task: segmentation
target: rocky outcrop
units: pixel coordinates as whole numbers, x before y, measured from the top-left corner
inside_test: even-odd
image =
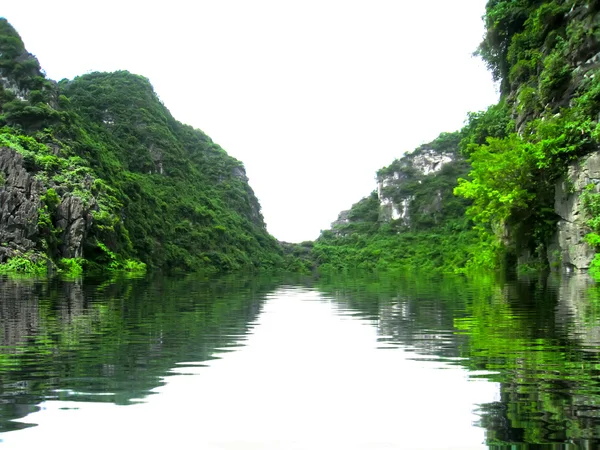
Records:
[[[331,223],[331,229],[335,235],[340,235],[344,234],[340,231],[344,228],[344,226],[350,223],[350,210],[342,210],[338,215],[337,219]]]
[[[27,170],[23,155],[12,149],[3,146],[0,150],[0,262],[4,262],[11,257],[24,254],[34,250],[41,250],[43,237],[40,233],[39,222],[43,196],[47,191],[47,187],[31,172]],[[65,193],[51,216],[54,229],[58,231],[59,241],[56,256],[60,258],[70,258],[83,257],[83,245],[93,222],[92,209],[97,209],[97,203],[93,197],[87,206],[81,198],[70,193]],[[59,186],[52,186],[59,191],[65,190]]]
[[[428,175],[439,171],[446,164],[455,160],[457,155],[453,152],[439,151],[432,149],[423,149],[407,157],[415,171],[423,175]]]
[[[40,196],[43,191],[42,183],[29,173],[24,166],[23,156],[14,150],[2,146],[0,150],[0,262],[5,262],[7,258],[19,253],[25,253],[35,248],[38,232],[39,209],[41,205]]]
[[[391,220],[399,220],[405,225],[410,226],[414,200],[419,186],[426,177],[438,173],[444,166],[461,158],[456,151],[436,150],[432,148],[421,147],[416,151],[406,155],[388,167],[378,172],[377,179],[377,191],[380,204],[380,221],[387,222]],[[421,213],[432,214],[441,209],[442,205],[442,192],[436,192],[431,200]]]
[[[1,75],[1,69],[0,71],[0,88],[1,88],[10,93],[17,99],[22,101],[26,101],[29,97],[29,90],[18,86],[17,82],[7,77]]]
[[[600,152],[594,152],[569,165],[567,173],[556,183],[555,200],[555,212],[560,218],[558,222],[556,232],[548,248],[548,255],[550,266],[554,268],[561,268],[567,271],[581,272],[588,269],[595,252],[584,240],[585,235],[591,231],[585,223],[591,218],[585,212],[582,199],[582,194],[588,186],[593,185],[593,192],[600,192]]]
[[[55,216],[55,226],[57,230],[62,230],[59,249],[61,258],[78,258],[83,257],[83,245],[93,222],[93,217],[90,212],[90,208],[86,206],[81,198],[70,194],[66,194],[57,208]]]

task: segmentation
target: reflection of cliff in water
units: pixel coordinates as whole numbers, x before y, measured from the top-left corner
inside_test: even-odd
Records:
[[[28,338],[37,335],[40,329],[40,301],[55,311],[55,318],[61,324],[69,324],[77,317],[85,313],[87,296],[80,281],[53,283],[49,281],[44,281],[29,279],[18,280],[7,278],[3,278],[0,284],[0,325],[1,332],[0,337],[0,344],[6,352],[18,352],[18,347],[26,343]]]
[[[21,283],[8,279],[4,279],[0,285],[0,297],[2,300],[0,303],[0,334],[1,344],[5,351],[10,352],[14,352],[14,347],[25,342],[26,337],[36,333],[39,327],[39,284],[33,283]]]
[[[2,384],[0,392],[0,431],[19,428],[26,425],[10,421],[24,416],[37,409],[37,404],[46,399],[112,402],[126,404],[148,395],[150,390],[162,384],[162,380],[176,364],[185,361],[207,361],[234,346],[238,345],[261,310],[265,295],[276,287],[277,283],[267,278],[246,278],[239,276],[206,280],[190,277],[180,279],[126,280],[101,283],[51,280],[2,280],[0,287],[0,321],[1,333],[0,373]]]
[[[547,281],[535,280],[516,283],[504,300],[509,306],[504,323],[496,318],[496,323],[488,323],[490,340],[485,347],[480,340],[475,348],[471,342],[469,359],[499,373],[494,378],[501,382],[500,401],[482,405],[482,424],[488,431],[488,440],[502,448],[510,443],[523,442],[531,444],[554,443],[553,448],[576,448],[587,449],[598,448],[600,420],[600,374],[597,353],[599,340],[598,315],[592,300],[594,287],[589,277],[582,275],[558,278],[553,274]],[[506,341],[504,345],[498,346],[499,339]]]
[[[600,310],[600,306],[597,295],[598,291],[593,281],[589,276],[582,274],[577,274],[570,276],[565,276],[559,281],[551,277],[550,282],[559,284],[558,293],[558,302],[556,310],[556,318],[557,324],[570,339],[579,343],[583,350],[593,352],[600,351]]]
[[[466,281],[459,277],[452,277],[444,281],[436,281],[427,280],[420,284],[415,277],[391,279],[380,278],[355,280],[349,279],[338,279],[328,284],[322,282],[318,289],[335,300],[342,314],[353,312],[370,321],[377,327],[378,340],[382,347],[403,347],[422,355],[446,358],[454,358],[459,356],[459,347],[467,340],[464,336],[455,334],[453,323],[457,311],[463,309],[469,295],[460,295],[465,292]],[[444,289],[437,289],[442,282]]]
[[[480,406],[481,426],[487,429],[488,442],[491,448],[507,448],[512,445],[551,443],[559,446],[552,448],[597,448],[600,425],[600,363],[597,352],[599,344],[600,304],[598,290],[586,276],[560,278],[522,278],[508,282],[486,278],[468,280],[460,277],[423,281],[413,277],[386,280],[381,278],[368,282],[350,279],[321,282],[319,289],[335,300],[341,314],[357,315],[369,320],[376,326],[382,346],[398,346],[415,350],[418,354],[447,358],[500,384],[499,401]],[[565,442],[575,442],[579,447],[569,447]]]

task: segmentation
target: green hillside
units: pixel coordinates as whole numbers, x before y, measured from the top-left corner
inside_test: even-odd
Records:
[[[345,216],[347,224],[341,228],[339,223],[323,233],[314,246],[314,257],[320,264],[337,268],[365,267],[387,269],[396,267],[432,270],[458,271],[517,267],[521,270],[555,269],[569,271],[599,271],[600,258],[594,256],[600,244],[600,156],[598,152],[600,140],[600,2],[579,0],[545,1],[517,0],[489,0],[485,16],[486,34],[476,53],[486,62],[501,90],[500,102],[485,111],[470,114],[463,129],[454,134],[457,159],[439,171],[433,164],[423,171],[409,162],[422,148],[401,158],[377,175],[389,175],[384,189],[358,202]],[[438,140],[426,145],[441,161],[449,158],[445,152],[436,149],[448,135],[442,134]],[[442,205],[434,211],[422,205]],[[386,210],[394,214],[380,214]]]
[[[124,71],[112,73],[93,73],[55,83],[44,76],[35,57],[27,52],[18,34],[5,19],[0,19],[0,174],[3,182],[0,188],[0,199],[15,198],[12,207],[0,210],[0,260],[5,270],[45,271],[46,267],[136,269],[143,263],[153,268],[185,271],[275,267],[282,264],[282,252],[276,240],[266,232],[259,204],[248,182],[242,163],[231,157],[204,133],[175,120],[158,98],[147,78]]]

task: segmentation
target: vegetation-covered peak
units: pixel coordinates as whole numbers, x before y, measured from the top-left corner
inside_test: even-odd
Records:
[[[143,109],[165,122],[172,118],[169,112],[160,102],[149,80],[145,77],[122,70],[114,72],[95,72],[79,76],[72,80],[62,80],[60,84],[61,90],[67,94],[71,100],[76,102],[76,110],[94,121],[107,123],[112,121],[116,115],[126,116],[137,110]]]
[[[36,58],[25,50],[25,46],[19,34],[8,22],[5,18],[0,17],[0,68],[3,77],[12,77],[19,79],[37,75],[40,75],[40,68]]]
[[[4,61],[9,59],[13,59],[25,52],[25,46],[19,34],[5,18],[0,17],[0,49],[2,53],[0,56],[0,60]]]
[[[31,130],[43,128],[60,120],[59,114],[55,110],[57,103],[57,98],[55,84],[47,79],[41,70],[38,60],[27,51],[19,35],[6,19],[0,17],[0,126],[5,125],[17,126]]]
[[[266,232],[258,201],[248,183],[242,163],[229,155],[203,132],[177,121],[159,99],[147,78],[124,71],[91,73],[57,83],[46,79],[36,59],[27,52],[16,31],[2,18],[0,25],[0,125],[0,151],[7,162],[0,172],[0,196],[12,196],[19,188],[14,171],[26,170],[38,184],[27,200],[32,206],[18,217],[0,217],[0,263],[12,258],[28,258],[39,261],[44,255],[56,263],[77,258],[75,266],[122,267],[137,259],[152,267],[189,271],[200,270],[230,270],[245,267],[276,267],[282,263],[282,252],[274,238]],[[3,221],[13,228],[37,223],[24,245],[10,242],[2,228]]]
[[[421,145],[411,152],[407,153],[400,158],[396,159],[388,166],[382,168],[377,171],[377,178],[381,179],[392,176],[397,173],[403,173],[407,175],[413,175],[424,174],[431,171],[424,167],[425,170],[420,171],[418,166],[430,163],[435,164],[435,160],[460,157],[459,152],[459,144],[461,140],[461,134],[458,132],[443,132],[433,141]],[[421,160],[419,164],[415,164],[415,160]]]
[[[41,90],[48,86],[47,82],[38,62],[37,58],[27,51],[20,36],[5,18],[0,17],[0,72],[1,84],[5,89],[7,86],[18,96],[23,96],[24,92],[28,93],[33,90]]]

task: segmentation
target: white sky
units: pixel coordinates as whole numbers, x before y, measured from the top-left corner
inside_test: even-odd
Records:
[[[443,131],[453,131],[461,127],[468,111],[478,111],[497,101],[497,91],[482,62],[471,56],[482,37],[485,0],[300,0],[126,1],[19,0],[1,2],[0,13],[19,31],[28,50],[35,54],[51,79],[71,78],[89,71],[108,71],[125,69],[148,77],[164,103],[178,120],[203,130],[230,154],[244,162],[252,186],[261,203],[268,229],[277,239],[294,242],[316,238],[340,213],[375,189],[375,172],[420,144],[431,140]]]

